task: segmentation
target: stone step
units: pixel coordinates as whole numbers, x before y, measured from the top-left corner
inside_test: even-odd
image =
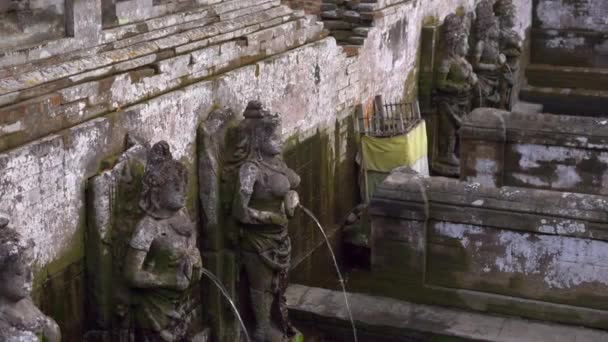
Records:
[[[387,298],[355,293],[348,293],[349,302],[358,332],[358,341],[433,341],[437,340],[464,341],[519,342],[535,342],[548,341],[571,342],[581,341],[590,342],[608,341],[608,331],[597,330],[580,327],[563,325],[526,320],[515,317],[493,315],[435,306],[418,304]],[[290,315],[296,326],[307,327],[315,331],[320,330],[328,336],[343,340],[352,340],[352,334],[342,292],[293,284],[288,289],[286,294]]]
[[[530,85],[538,87],[545,87],[568,88],[578,89],[601,90],[608,90],[608,68],[594,68],[580,67],[560,66],[544,64],[531,64],[526,69],[526,76]]]
[[[527,86],[521,89],[519,98],[524,101],[542,104],[544,113],[561,114],[579,116],[587,116],[608,117],[608,90],[592,90],[582,89],[560,88]]]
[[[534,103],[523,101],[518,101],[513,105],[512,112],[528,114],[534,114],[543,113],[543,105],[538,103]]]

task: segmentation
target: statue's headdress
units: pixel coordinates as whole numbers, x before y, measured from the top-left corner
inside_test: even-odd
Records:
[[[490,30],[493,27],[498,23],[497,19],[494,13],[494,6],[492,1],[488,0],[483,0],[476,6],[476,11],[475,32],[478,38],[480,37],[484,37]]]
[[[28,268],[32,258],[32,250],[34,246],[34,242],[30,239],[25,241],[18,232],[12,228],[8,226],[9,220],[7,216],[1,213],[0,214],[0,274],[9,267],[16,265],[18,263],[25,263]]]
[[[249,102],[243,114],[244,118],[239,125],[239,141],[235,155],[235,159],[244,161],[245,159],[250,160],[257,159],[258,150],[263,142],[280,129],[281,125],[281,120],[279,115],[272,113],[263,107],[260,101],[253,100]]]
[[[181,182],[185,183],[187,180],[187,173],[185,167],[179,162],[174,160],[168,143],[165,141],[161,141],[152,146],[148,153],[146,166],[142,182],[142,190],[140,202],[140,207],[147,212],[152,214],[156,213],[161,209],[159,201],[158,192],[162,186],[169,182]]]
[[[449,52],[453,53],[458,45],[462,40],[467,38],[465,21],[463,17],[459,15],[455,14],[450,14],[444,19],[443,29],[443,33],[444,45]]]
[[[516,9],[513,0],[499,0],[495,3],[494,8],[494,12],[498,17],[500,21],[504,18],[513,18],[515,17]]]

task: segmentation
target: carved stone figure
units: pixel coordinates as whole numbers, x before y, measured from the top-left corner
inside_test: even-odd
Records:
[[[479,78],[479,90],[474,94],[476,99],[475,107],[498,107],[500,102],[499,83],[502,76],[502,71],[506,62],[506,57],[501,52],[499,44],[500,34],[499,23],[494,13],[493,2],[489,0],[482,0],[476,7],[475,33],[477,41],[474,51],[472,64],[476,73]]]
[[[59,342],[61,338],[59,327],[53,319],[45,315],[35,306],[30,297],[32,289],[32,264],[33,260],[32,249],[34,245],[32,240],[24,241],[18,232],[8,226],[9,219],[0,213],[0,340],[7,342],[33,342],[40,341]]]
[[[511,98],[512,90],[517,80],[519,69],[519,61],[523,48],[523,38],[514,30],[515,22],[515,7],[512,0],[498,0],[494,6],[495,12],[499,19],[500,25],[500,51],[506,58],[506,62],[503,71],[499,89],[500,93],[500,99],[499,108],[506,109],[511,109]]]
[[[242,258],[250,284],[250,296],[257,327],[252,335],[255,341],[264,342],[286,341],[297,333],[289,321],[284,294],[288,284],[288,276],[291,254],[291,245],[286,226],[300,203],[296,190],[300,182],[300,177],[286,165],[282,158],[282,146],[280,134],[281,122],[279,116],[270,114],[258,101],[250,101],[244,113],[245,119],[239,124],[237,148],[229,169],[237,174],[237,182],[232,207],[232,214],[242,229],[240,244]]]
[[[153,146],[149,152],[142,182],[141,198],[139,205],[145,214],[138,222],[130,240],[125,262],[125,277],[130,285],[134,296],[134,316],[136,323],[136,341],[185,341],[187,330],[189,326],[187,300],[189,293],[188,289],[200,279],[202,262],[197,245],[197,236],[195,225],[189,218],[184,209],[186,194],[187,175],[184,166],[173,158],[168,143],[161,141]]]
[[[477,77],[471,65],[465,58],[469,48],[465,24],[462,17],[452,14],[445,18],[443,30],[443,44],[446,50],[437,74],[436,102],[438,109],[438,142],[437,154],[433,161],[432,167],[435,172],[448,176],[458,175],[459,169],[459,161],[456,150],[458,129],[460,128],[462,117],[470,112],[471,106],[471,91],[477,83]]]

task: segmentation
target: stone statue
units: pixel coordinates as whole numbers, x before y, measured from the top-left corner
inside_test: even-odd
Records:
[[[298,194],[295,190],[300,182],[300,177],[286,165],[282,158],[281,127],[280,118],[267,112],[258,101],[250,101],[244,113],[244,120],[239,124],[238,131],[237,149],[228,169],[236,173],[237,184],[232,205],[232,214],[242,229],[240,244],[243,261],[250,285],[250,296],[257,327],[251,337],[256,341],[264,342],[287,341],[297,333],[289,321],[284,294],[288,284],[288,274],[290,266],[291,246],[287,225],[299,204]]]
[[[135,298],[133,304],[134,316],[136,324],[136,341],[186,341],[186,335],[189,325],[189,316],[191,308],[187,307],[189,293],[188,289],[199,280],[201,275],[202,261],[197,245],[197,234],[194,223],[190,220],[184,208],[186,195],[187,174],[184,165],[173,159],[168,143],[163,140],[153,146],[148,153],[142,184],[141,196],[139,206],[144,214],[137,224],[130,240],[125,262],[124,274]]]
[[[33,241],[24,241],[18,232],[8,226],[9,219],[0,213],[0,340],[7,342],[29,342],[42,341],[57,342],[61,341],[61,334],[58,326],[52,318],[46,316],[35,306],[30,297],[33,284],[32,269],[33,257],[32,253]]]
[[[499,85],[506,59],[505,55],[501,53],[499,44],[500,34],[499,23],[494,13],[493,2],[490,0],[482,0],[476,7],[475,33],[477,41],[474,51],[472,64],[476,73],[479,78],[478,89],[474,94],[476,99],[475,107],[498,107],[500,102]]]
[[[500,25],[500,51],[506,58],[506,62],[504,66],[499,89],[500,93],[500,99],[499,108],[511,110],[511,98],[512,90],[517,80],[517,76],[519,71],[519,61],[523,48],[523,38],[514,30],[515,22],[515,7],[512,0],[498,0],[494,6],[494,10],[499,19]]]
[[[438,109],[438,142],[437,154],[433,161],[433,170],[441,175],[452,176],[459,175],[459,161],[456,150],[458,129],[460,128],[462,117],[470,112],[471,106],[471,91],[477,83],[477,77],[471,65],[465,58],[469,49],[464,18],[452,13],[446,17],[443,29],[443,44],[446,50],[441,62],[437,75],[436,101]]]

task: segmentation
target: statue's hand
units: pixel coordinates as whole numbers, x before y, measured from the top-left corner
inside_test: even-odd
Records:
[[[175,337],[172,333],[167,330],[163,330],[160,332],[160,336],[163,341],[167,342],[171,342],[175,341]]]
[[[502,66],[503,65],[506,63],[506,57],[502,52],[499,56],[498,60],[500,65]]]
[[[180,291],[186,290],[190,284],[190,280],[193,274],[193,266],[189,259],[190,258],[184,258],[182,261],[180,266],[177,271],[176,278],[176,284],[175,288]]]
[[[291,218],[295,215],[295,211],[299,205],[300,203],[299,196],[297,192],[292,190],[287,193],[285,197],[285,201],[286,211],[288,217]]]
[[[470,77],[470,84],[475,85],[478,83],[478,78],[476,74],[474,73],[472,73]]]

